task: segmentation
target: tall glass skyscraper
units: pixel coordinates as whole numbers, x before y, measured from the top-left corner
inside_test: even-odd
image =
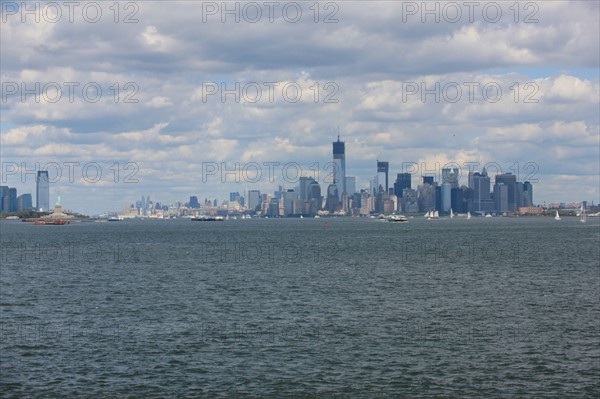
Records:
[[[48,171],[38,171],[36,181],[36,207],[38,211],[49,211],[50,207],[49,190],[49,182]]]
[[[340,141],[339,134],[336,142],[333,142],[333,152],[334,172],[333,174],[334,182],[331,182],[336,185],[338,189],[338,197],[341,202],[343,192],[347,192],[346,187],[346,180],[345,157],[345,142]]]

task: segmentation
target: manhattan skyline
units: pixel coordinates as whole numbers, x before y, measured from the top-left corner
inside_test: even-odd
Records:
[[[331,162],[331,144],[339,133],[345,143],[346,175],[356,177],[356,189],[368,187],[376,159],[390,162],[390,180],[402,171],[402,164],[481,163],[496,162],[505,173],[529,164],[537,165],[536,203],[600,201],[599,38],[581,33],[598,31],[598,2],[540,2],[534,16],[521,7],[519,14],[502,2],[502,17],[496,20],[476,9],[472,21],[466,9],[452,22],[446,14],[430,15],[388,2],[374,2],[367,8],[357,2],[339,2],[333,10],[320,3],[319,14],[302,2],[303,15],[296,21],[279,9],[271,22],[265,9],[256,24],[246,15],[211,14],[200,2],[175,2],[175,15],[169,15],[155,2],[139,3],[132,23],[113,22],[113,11],[105,7],[101,19],[93,24],[77,15],[70,25],[65,9],[58,23],[35,23],[33,14],[21,15],[20,3],[2,2],[2,92],[0,125],[3,186],[16,187],[19,193],[35,193],[35,165],[61,164],[63,177],[51,186],[51,203],[60,190],[65,208],[94,215],[123,207],[146,195],[168,202],[183,201],[191,195],[227,198],[230,191],[245,191],[245,186],[202,180],[198,172],[203,162],[226,163],[297,163],[307,168]],[[103,174],[98,182],[82,179],[83,165],[98,164]],[[265,192],[289,183],[280,181],[252,186]],[[70,182],[66,164],[73,165],[74,179]],[[122,183],[132,172],[138,183]],[[26,172],[13,172],[12,165],[24,166]],[[84,48],[78,45],[80,38],[90,44]],[[71,26],[81,33],[73,36]],[[293,38],[304,37],[301,45]],[[40,9],[40,18],[48,18]]]

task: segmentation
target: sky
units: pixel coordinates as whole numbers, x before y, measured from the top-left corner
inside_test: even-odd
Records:
[[[408,1],[262,2],[139,1],[135,2],[24,2],[1,1],[0,50],[0,116],[2,183],[35,196],[35,169],[48,169],[51,179],[51,202],[60,192],[63,208],[92,215],[119,210],[146,196],[165,204],[188,201],[191,195],[227,200],[231,191],[259,190],[272,193],[279,185],[292,189],[300,175],[311,176],[326,186],[331,180],[332,143],[339,136],[346,144],[346,174],[357,178],[357,189],[366,188],[376,173],[376,160],[389,161],[391,184],[399,172],[412,172],[414,188],[422,174],[441,176],[443,166],[458,168],[464,185],[469,170],[479,171],[486,164],[490,175],[509,172],[534,183],[534,203],[600,201],[600,56],[599,1],[493,2],[412,2]]]

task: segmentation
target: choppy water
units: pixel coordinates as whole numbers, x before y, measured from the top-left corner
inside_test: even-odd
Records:
[[[235,220],[215,224],[184,221],[136,221],[112,223],[75,223],[65,226],[39,226],[18,222],[0,222],[2,241],[0,308],[0,391],[5,397],[60,396],[121,396],[144,397],[173,396],[373,397],[382,396],[551,396],[592,397],[600,393],[600,267],[599,262],[600,220],[591,218],[585,225],[570,217],[558,222],[550,218],[483,218],[428,221],[417,218],[406,224],[358,219]]]

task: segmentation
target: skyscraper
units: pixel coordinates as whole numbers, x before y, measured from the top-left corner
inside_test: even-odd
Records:
[[[7,186],[0,186],[0,211],[7,212],[9,212],[9,187]]]
[[[48,211],[50,207],[49,190],[49,180],[48,171],[38,171],[36,179],[36,207],[38,211]]]
[[[517,207],[518,202],[516,196],[517,192],[516,181],[516,176],[511,173],[504,173],[506,174],[495,175],[495,184],[503,183],[507,186],[508,194],[507,193],[508,203],[508,207],[507,211],[511,212],[515,212]]]
[[[260,206],[262,202],[261,199],[261,194],[259,190],[250,190],[248,193],[248,210],[252,212],[256,211],[260,211]]]
[[[398,172],[396,181],[394,184],[394,194],[400,199],[403,195],[403,190],[407,188],[411,190],[411,174],[409,173],[399,173]]]
[[[9,188],[9,212],[16,212],[17,210],[17,189],[15,188]]]
[[[523,182],[523,188],[524,194],[523,192],[524,201],[523,206],[528,207],[534,206],[533,205],[533,188],[532,184],[528,181]]]
[[[377,191],[383,191],[388,194],[389,182],[388,178],[389,172],[389,162],[385,161],[377,161]]]
[[[445,183],[449,183],[451,186],[451,188],[458,188],[459,184],[458,183],[459,177],[457,169],[451,168],[445,168],[443,169],[442,170],[442,185]]]
[[[356,177],[352,176],[348,176],[347,178],[346,176],[346,187],[345,185],[348,195],[350,199],[356,192]]]
[[[21,194],[17,199],[17,211],[21,211],[28,210],[32,209],[32,201],[31,194]]]
[[[190,208],[195,209],[201,208],[200,207],[200,206],[197,196],[190,196],[189,204]]]
[[[339,134],[336,142],[333,142],[333,156],[334,170],[333,177],[334,181],[331,183],[335,184],[338,189],[338,198],[341,202],[343,192],[347,192],[346,189],[346,179],[345,156],[345,142],[340,141]]]

